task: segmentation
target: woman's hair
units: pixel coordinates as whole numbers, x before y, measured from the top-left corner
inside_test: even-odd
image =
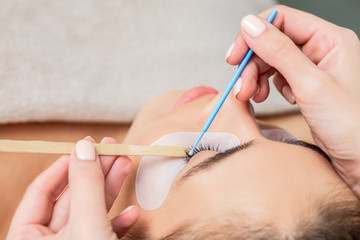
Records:
[[[248,239],[259,240],[272,239],[285,240],[289,239],[298,240],[318,240],[322,239],[331,240],[345,240],[360,239],[360,202],[356,200],[341,200],[343,191],[334,191],[323,198],[319,198],[310,211],[306,211],[294,217],[286,228],[278,227],[275,222],[260,220],[255,221],[249,216],[238,215],[224,216],[224,218],[219,218],[209,219],[209,223],[191,223],[181,226],[162,237],[158,238],[154,238],[138,230],[131,230],[128,234],[124,236],[125,240],[173,240],[184,239],[188,240],[211,239],[217,240],[230,239]]]

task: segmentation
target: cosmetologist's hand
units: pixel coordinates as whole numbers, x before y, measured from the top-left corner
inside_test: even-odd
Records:
[[[70,156],[63,156],[53,163],[49,168],[36,178],[28,188],[16,212],[11,224],[7,239],[11,240],[22,239],[90,239],[99,240],[120,238],[134,225],[139,216],[139,210],[134,206],[125,209],[120,215],[111,220],[107,214],[119,192],[124,180],[131,170],[132,164],[129,158],[122,156],[98,156],[94,149],[92,142],[94,142],[93,138],[88,137],[83,140],[79,141]],[[117,143],[113,138],[104,138],[102,143]]]
[[[360,57],[360,43],[356,34],[351,30],[337,26],[313,15],[284,6],[276,6],[278,13],[272,25],[265,20],[270,13],[272,8],[256,16],[249,15],[242,20],[240,30],[235,42],[230,48],[227,55],[227,62],[233,65],[239,64],[244,56],[249,46],[256,54],[249,63],[234,88],[234,93],[239,101],[246,101],[252,97],[255,102],[262,102],[267,98],[269,91],[268,77],[275,73],[274,84],[282,95],[292,104],[296,103],[311,129],[314,140],[330,157],[335,168],[348,185],[360,196]]]

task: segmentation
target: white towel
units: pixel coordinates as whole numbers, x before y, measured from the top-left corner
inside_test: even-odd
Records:
[[[225,88],[236,69],[225,62],[224,55],[237,34],[240,21],[246,14],[255,14],[275,4],[272,0],[247,1],[243,0],[68,0],[57,1],[41,0],[36,1],[18,0],[2,0],[0,10],[0,103],[0,123],[35,121],[127,122],[132,120],[141,106],[152,97],[161,92],[174,89],[185,89],[199,85],[208,85],[221,90]],[[266,103],[254,106],[259,114],[274,114],[295,109],[277,95],[272,95]]]

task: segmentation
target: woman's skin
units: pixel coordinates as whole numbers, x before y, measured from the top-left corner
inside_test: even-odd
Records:
[[[147,232],[156,236],[163,235],[184,221],[193,221],[239,214],[268,219],[280,229],[287,228],[290,219],[300,211],[311,212],[314,203],[325,198],[335,189],[341,189],[340,199],[357,199],[337,174],[335,170],[352,190],[360,196],[360,142],[359,128],[360,111],[359,104],[360,46],[358,37],[352,31],[337,26],[306,13],[283,6],[276,6],[279,12],[272,25],[264,21],[272,8],[257,16],[248,16],[243,19],[240,31],[226,60],[231,64],[238,65],[249,46],[257,54],[252,59],[234,88],[236,97],[229,97],[209,130],[234,133],[243,142],[253,140],[254,144],[241,151],[233,154],[209,169],[195,173],[180,183],[180,179],[188,169],[216,153],[210,151],[198,153],[179,174],[164,204],[154,211],[142,211],[138,224],[147,227]],[[113,239],[121,236],[134,224],[139,215],[139,210],[134,206],[111,220],[106,215],[120,189],[124,178],[129,174],[131,163],[127,157],[92,157],[85,162],[77,156],[84,150],[88,153],[95,150],[90,143],[86,149],[75,149],[70,157],[62,157],[36,179],[28,189],[15,215],[7,239],[40,238],[45,237],[55,239]],[[302,147],[266,140],[261,136],[258,126],[249,111],[247,100],[252,97],[257,102],[264,101],[268,94],[268,77],[276,71],[275,85],[290,103],[296,102],[310,127],[315,141],[331,158],[333,167],[319,154]],[[167,133],[182,131],[199,131],[207,118],[218,97],[212,94],[172,110],[175,103],[181,92],[163,94],[153,100],[145,106],[134,123],[125,141],[129,143],[148,144]],[[122,210],[130,204],[135,203],[134,186],[135,171],[141,158],[132,158],[134,167],[121,192],[119,201],[115,205]],[[69,188],[56,200],[62,189],[69,181]],[[107,138],[103,142],[114,143],[113,139]]]
[[[254,218],[271,220],[279,229],[289,227],[290,223],[295,220],[300,213],[309,210],[324,199],[335,188],[345,189],[343,199],[353,200],[357,199],[336,173],[332,166],[323,156],[307,148],[265,139],[261,134],[257,123],[250,112],[248,102],[240,102],[231,94],[227,99],[208,132],[227,132],[236,135],[242,143],[253,141],[252,145],[227,157],[209,169],[194,173],[190,177],[180,180],[189,169],[215,155],[215,151],[204,151],[195,155],[176,177],[167,198],[162,206],[152,211],[141,210],[138,224],[145,228],[150,235],[159,237],[169,232],[184,223],[195,223],[212,219],[225,217],[233,212],[250,216]],[[159,138],[169,133],[178,132],[199,132],[221,94],[211,94],[195,100],[179,107],[179,95],[181,103],[181,92],[170,92],[161,95],[148,102],[142,109],[133,124],[126,138],[124,143],[149,145]],[[118,198],[125,201],[117,204],[122,210],[125,205],[136,204],[135,191],[135,181],[136,169],[140,161],[140,157],[131,158],[134,164],[134,169],[124,184],[124,190]],[[196,92],[196,88],[190,91]],[[175,104],[179,108],[174,109]]]

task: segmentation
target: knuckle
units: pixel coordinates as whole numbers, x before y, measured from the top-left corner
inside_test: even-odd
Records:
[[[273,55],[276,59],[280,59],[289,58],[293,49],[293,43],[290,39],[290,38],[284,35],[279,37],[277,39],[271,43],[268,44],[271,44],[271,48],[273,53]],[[275,43],[277,44],[274,44]]]
[[[310,98],[311,97],[317,97],[319,94],[320,93],[324,91],[324,90],[327,86],[329,82],[328,80],[330,80],[325,75],[320,72],[321,73],[314,74],[313,72],[313,75],[309,76],[310,84],[306,86],[306,89],[303,89],[303,92],[307,92]]]
[[[71,180],[74,181],[98,181],[103,180],[104,176],[101,169],[94,169],[81,167],[81,168],[76,169],[71,175]]]
[[[36,189],[38,188],[34,186],[36,185],[35,181],[34,181],[29,185],[28,185],[25,191],[26,194],[35,190]]]
[[[26,193],[37,191],[43,191],[41,190],[42,188],[42,187],[40,183],[39,176],[35,178],[29,185],[26,189]]]
[[[243,71],[242,77],[244,81],[251,82],[257,82],[258,76],[258,66],[254,63],[256,62],[251,61],[244,72]]]
[[[309,90],[311,92],[315,94],[316,95],[318,95],[320,91],[321,92],[324,88],[324,84],[323,83],[324,81],[320,78],[316,78],[318,79],[311,79],[311,86]]]
[[[357,35],[353,30],[346,28],[341,27],[339,32],[338,33],[337,38],[338,42],[342,47],[346,48],[351,47],[351,49],[354,45],[359,43],[359,39]]]
[[[343,28],[344,36],[345,34],[346,38],[354,39],[359,40],[359,39],[356,33],[351,29],[347,28]]]
[[[40,194],[47,197],[50,201],[54,201],[58,196],[53,192],[51,188],[45,184],[43,184],[40,180],[36,179],[26,188],[25,194],[32,194],[36,193],[38,195]]]
[[[276,4],[274,8],[278,10],[284,10],[290,8],[288,6],[280,4],[277,4],[277,6]]]

